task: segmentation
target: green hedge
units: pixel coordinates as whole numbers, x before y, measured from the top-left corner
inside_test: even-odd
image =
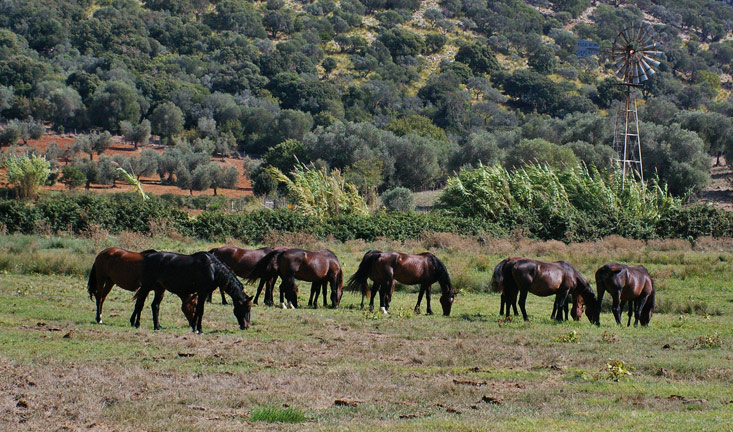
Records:
[[[381,212],[367,216],[345,216],[321,220],[284,209],[231,214],[218,211],[207,211],[192,219],[170,201],[154,197],[147,201],[141,201],[138,196],[131,194],[94,195],[93,194],[49,194],[33,204],[17,200],[0,200],[0,223],[8,232],[34,233],[40,225],[48,225],[54,231],[82,232],[95,225],[114,233],[122,231],[150,232],[152,221],[165,221],[167,225],[184,235],[220,241],[228,237],[235,238],[247,243],[261,243],[270,232],[306,232],[321,238],[332,236],[341,241],[357,239],[372,241],[380,237],[396,240],[415,239],[427,232],[451,232],[469,236],[486,235],[501,237],[518,228],[532,238],[571,241],[591,240],[614,234],[632,238],[680,237],[695,238],[702,236],[733,237],[733,213],[702,204],[669,211],[656,224],[637,220],[625,220],[619,215],[554,209],[550,206],[507,212],[496,222],[449,215],[440,211],[426,213],[406,212],[391,213]]]

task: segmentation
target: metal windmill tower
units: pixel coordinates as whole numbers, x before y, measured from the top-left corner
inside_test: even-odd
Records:
[[[617,117],[614,138],[614,148],[618,155],[618,160],[622,168],[622,184],[625,184],[625,176],[635,173],[643,183],[643,169],[641,143],[639,132],[639,123],[635,89],[655,73],[654,68],[661,63],[652,57],[661,57],[662,52],[656,49],[660,44],[654,41],[657,35],[648,24],[641,22],[630,27],[625,25],[614,40],[611,50],[611,59],[614,65],[615,73],[621,80],[621,85],[625,85],[625,105]]]

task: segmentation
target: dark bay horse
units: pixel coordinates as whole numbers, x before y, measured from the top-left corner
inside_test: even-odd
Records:
[[[520,257],[510,257],[499,262],[495,267],[492,275],[491,286],[492,291],[501,293],[501,299],[499,315],[504,315],[504,309],[506,305],[508,315],[510,305],[505,294],[503,285],[504,277],[504,266],[508,263],[518,260],[528,258]],[[571,315],[575,321],[579,321],[582,317],[584,306],[582,296],[578,296],[570,294],[563,305],[562,310],[564,313],[564,320],[568,320],[569,304],[571,300],[573,304]],[[551,319],[555,319],[558,312],[558,306],[553,302],[553,310],[551,314]],[[518,314],[516,301],[511,304],[516,317]]]
[[[272,251],[260,260],[247,278],[250,283],[260,279],[271,279],[278,276],[282,279],[280,290],[280,303],[283,308],[287,308],[286,298],[291,307],[297,308],[297,295],[298,291],[295,279],[312,283],[308,306],[317,307],[319,293],[322,288],[324,308],[327,306],[327,284],[331,285],[331,301],[333,309],[339,306],[343,288],[343,274],[341,266],[335,254],[329,250],[311,251],[299,249],[283,249]]]
[[[204,311],[205,300],[209,294],[218,287],[223,288],[232,298],[234,306],[234,314],[238,321],[241,330],[249,327],[250,323],[251,298],[243,290],[242,284],[226,265],[213,255],[206,252],[200,252],[190,255],[184,255],[168,252],[153,252],[145,255],[142,266],[141,285],[134,296],[137,300],[131,320],[131,324],[135,327],[139,327],[139,316],[148,293],[154,290],[155,296],[151,307],[153,315],[154,327],[156,331],[160,329],[158,318],[160,301],[166,289],[184,299],[194,296],[202,300],[197,302],[195,313],[189,322],[194,332],[201,333],[202,318]]]
[[[432,314],[430,299],[431,295],[430,291],[431,285],[437,282],[440,284],[442,293],[440,300],[444,316],[449,316],[455,296],[448,271],[441,261],[434,255],[428,252],[415,255],[396,252],[381,252],[373,250],[365,254],[356,273],[349,279],[348,286],[350,290],[360,290],[362,294],[362,306],[364,296],[370,294],[370,311],[373,310],[374,300],[378,288],[380,296],[380,309],[384,314],[388,311],[394,289],[395,281],[407,285],[420,285],[417,303],[414,309],[416,313],[420,313],[420,306],[423,295],[426,295],[427,313]],[[374,284],[370,293],[367,284],[367,279],[373,280]]]
[[[595,277],[597,286],[598,300],[597,310],[600,316],[600,308],[604,292],[608,291],[613,301],[612,311],[618,325],[621,325],[621,313],[625,303],[629,301],[629,319],[626,325],[630,327],[632,310],[635,318],[634,326],[636,327],[640,321],[642,326],[648,325],[655,307],[655,291],[653,282],[647,270],[642,266],[632,266],[616,263],[608,263],[597,270]]]
[[[138,253],[115,247],[104,250],[98,254],[91,269],[88,282],[88,291],[90,298],[94,297],[96,304],[96,323],[102,324],[101,314],[104,301],[114,285],[126,290],[134,292],[140,287],[143,257],[150,253],[157,252],[153,250],[148,250]],[[197,302],[195,298],[182,299],[182,311],[190,322],[193,317]]]
[[[212,249],[208,252],[214,255],[225,264],[239,277],[246,279],[259,261],[269,253],[275,250],[279,250],[284,248],[274,248],[265,247],[257,249],[245,249],[233,246],[223,246],[221,247]],[[264,285],[265,289],[265,305],[273,305],[273,288],[276,281],[277,275],[270,279],[262,279],[257,289],[253,304],[258,304],[258,300]],[[224,295],[224,291],[220,289],[222,300],[222,304],[226,304],[226,299]],[[211,301],[211,296],[208,300]]]
[[[596,298],[589,284],[577,270],[566,261],[559,261],[550,263],[523,258],[507,262],[502,266],[503,276],[503,287],[510,305],[519,293],[519,304],[524,320],[528,320],[525,306],[527,294],[530,292],[539,296],[546,296],[555,295],[554,310],[556,320],[562,321],[562,312],[570,294],[574,298],[573,315],[578,318],[581,313],[583,305],[587,306],[584,311],[592,323],[597,323]],[[507,306],[506,316],[509,317],[509,310]]]

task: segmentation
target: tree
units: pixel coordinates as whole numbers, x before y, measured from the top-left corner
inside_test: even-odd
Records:
[[[435,54],[441,51],[445,45],[447,41],[447,36],[440,34],[429,33],[425,39],[425,43],[424,54],[430,55]]]
[[[331,72],[337,68],[338,67],[338,63],[336,59],[332,57],[327,57],[322,61],[321,66],[323,67],[326,74],[326,77],[330,76]]]
[[[166,142],[170,143],[173,136],[177,135],[183,131],[184,121],[183,112],[177,106],[170,102],[166,102],[157,106],[153,111],[150,117],[150,121],[152,132],[165,138]]]
[[[210,183],[209,187],[213,189],[214,195],[217,195],[217,188],[232,189],[236,189],[239,178],[239,171],[233,166],[225,167],[217,163],[212,163],[208,165],[209,173]]]
[[[31,155],[22,155],[24,156],[11,155],[5,159],[4,164],[7,171],[8,182],[16,187],[18,194],[21,198],[35,198],[38,194],[39,189],[46,181],[50,174],[50,164],[43,156]]]
[[[501,69],[495,56],[487,44],[483,44],[476,43],[461,46],[455,56],[455,61],[468,65],[475,74],[484,73],[491,74]]]
[[[122,81],[109,81],[96,90],[92,98],[89,109],[89,117],[93,124],[107,130],[114,131],[118,130],[120,122],[126,120],[136,124],[140,116],[141,110],[136,91]]]
[[[545,75],[554,72],[557,62],[554,50],[548,46],[544,45],[541,45],[530,54],[528,60],[528,65],[538,72]]]
[[[409,189],[402,187],[396,187],[385,192],[382,196],[382,203],[388,211],[397,212],[402,212],[414,210],[413,200],[413,196]]]
[[[62,173],[61,183],[65,184],[68,189],[74,189],[81,186],[85,184],[87,179],[84,173],[77,166],[71,165],[66,165],[63,170]]]
[[[17,144],[21,133],[20,129],[16,123],[10,122],[0,133],[0,146],[8,146]]]
[[[83,111],[84,107],[81,97],[77,91],[69,87],[66,87],[54,90],[49,94],[47,98],[51,112],[50,119],[56,124],[58,128],[62,130],[79,123],[76,117]]]
[[[505,166],[510,169],[515,169],[531,163],[546,164],[554,168],[559,169],[576,166],[578,164],[578,160],[573,152],[570,148],[562,147],[540,138],[528,140],[522,140],[517,146],[510,149],[507,154],[505,162]]]
[[[139,124],[135,125],[128,121],[124,121],[120,122],[120,131],[126,141],[134,143],[134,148],[137,149],[139,145],[147,145],[150,137],[151,129],[151,124],[149,120],[143,119]]]
[[[471,133],[461,147],[453,154],[450,165],[455,172],[466,166],[471,166],[475,167],[480,164],[487,165],[492,165],[500,163],[504,157],[504,151],[500,149],[493,134],[484,131]]]
[[[408,30],[400,28],[395,28],[383,32],[378,36],[378,40],[387,48],[393,57],[406,56],[416,56],[423,52],[425,46],[422,38],[418,34]]]

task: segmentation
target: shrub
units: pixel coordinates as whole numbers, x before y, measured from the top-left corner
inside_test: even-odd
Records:
[[[19,196],[23,198],[35,198],[40,188],[46,181],[50,173],[50,164],[44,157],[35,155],[25,156],[16,156],[14,155],[7,158],[4,163],[7,170],[8,182],[14,185],[18,191]]]
[[[385,192],[382,196],[382,203],[388,211],[408,211],[413,210],[413,196],[409,189],[402,187],[396,187]]]

